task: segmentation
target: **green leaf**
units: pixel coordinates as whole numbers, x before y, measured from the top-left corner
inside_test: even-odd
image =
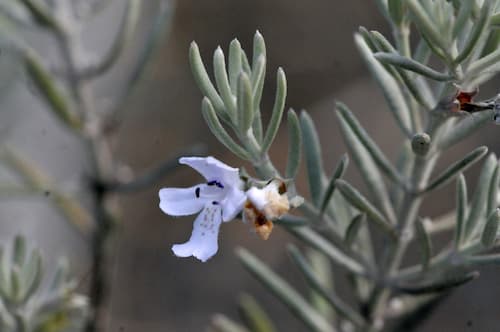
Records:
[[[104,56],[100,60],[95,63],[91,64],[88,68],[84,68],[81,72],[82,76],[87,79],[94,78],[104,74],[112,68],[123,53],[124,49],[133,41],[134,33],[136,31],[137,25],[141,10],[141,0],[127,0],[125,11],[118,30],[118,34],[114,37],[113,42],[110,48]]]
[[[260,106],[264,84],[266,69],[266,60],[262,55],[258,60],[256,66],[253,70],[251,75],[251,79],[253,95],[253,105],[255,110],[254,123],[254,127],[255,135],[261,143],[262,139],[262,123]]]
[[[214,53],[214,57],[213,61],[215,78],[216,82],[218,88],[222,99],[230,118],[233,119],[233,124],[236,116],[236,105],[235,98],[232,94],[226,70],[225,58],[222,50],[219,46]]]
[[[397,234],[391,225],[379,211],[358,191],[348,183],[344,180],[338,179],[336,182],[336,186],[346,199],[350,203],[359,210],[367,215],[383,232],[387,234],[393,239],[397,238]]]
[[[248,329],[241,325],[233,321],[224,315],[221,314],[217,314],[213,316],[212,321],[212,327],[216,329],[214,330],[217,332],[250,332]]]
[[[439,30],[438,26],[434,22],[432,18],[427,14],[425,10],[420,3],[416,0],[407,0],[406,4],[413,15],[413,20],[417,26],[419,31],[429,40],[428,44],[431,46],[432,45],[443,51],[447,49],[447,44]]]
[[[266,312],[256,300],[254,297],[245,293],[240,296],[238,309],[243,319],[249,327],[252,332],[274,332],[277,330]]]
[[[288,156],[286,170],[285,174],[286,178],[293,179],[297,176],[300,164],[302,144],[302,134],[298,117],[293,109],[290,109],[287,114],[288,132]]]
[[[461,0],[461,2],[459,10],[455,20],[452,33],[452,37],[455,38],[458,36],[466,25],[469,18],[470,18],[472,9],[473,7],[474,0]]]
[[[491,16],[490,21],[490,26],[494,27],[495,28],[500,28],[500,12],[497,12]]]
[[[448,74],[439,72],[432,69],[410,58],[391,53],[385,53],[379,52],[374,54],[375,58],[383,63],[395,66],[417,73],[426,77],[433,80],[440,81],[449,81],[454,78]]]
[[[282,216],[278,219],[274,221],[273,222],[277,225],[281,225],[287,227],[298,227],[306,225],[309,223],[309,220],[305,218],[287,214]]]
[[[427,83],[420,77],[415,77],[405,69],[395,66],[387,66],[387,67],[396,71],[402,81],[403,84],[419,104],[427,110],[431,110],[434,106],[435,102],[435,98]],[[399,53],[386,38],[382,34],[377,31],[371,31],[370,35],[378,46],[375,50],[380,50],[389,53]],[[425,63],[426,60],[424,56],[420,56],[424,58],[420,63]]]
[[[81,129],[82,125],[81,119],[71,110],[70,102],[64,94],[50,73],[45,67],[37,55],[27,50],[24,54],[24,60],[27,73],[49,106],[54,115],[63,123],[69,127],[76,130]]]
[[[361,227],[366,220],[366,215],[362,213],[357,215],[356,215],[349,224],[346,230],[344,238],[347,246],[352,247],[356,241],[358,237]]]
[[[388,178],[397,183],[402,183],[401,175],[398,172],[387,158],[382,151],[365,130],[353,114],[345,104],[338,102],[336,105],[338,116],[342,118],[363,145],[380,169]]]
[[[430,191],[441,187],[445,185],[451,181],[462,172],[466,170],[484,156],[488,151],[487,147],[481,146],[472,151],[465,156],[460,160],[456,162],[451,165],[432,181],[430,183],[426,188],[422,190],[422,194]]]
[[[418,285],[406,286],[399,286],[395,287],[399,292],[414,295],[420,295],[432,293],[437,293],[445,291],[462,285],[475,279],[479,277],[479,271],[473,271],[466,273],[458,273],[451,276],[447,276],[441,280],[431,283]]]
[[[248,271],[267,288],[280,300],[285,304],[294,315],[306,325],[309,330],[316,332],[331,332],[335,330],[299,293],[283,279],[275,273],[259,259],[248,251],[242,248],[238,248],[236,252],[240,260]]]
[[[300,123],[302,128],[304,153],[306,161],[309,189],[313,203],[316,207],[320,207],[325,180],[324,170],[322,164],[321,147],[317,131],[311,118],[307,112],[303,111],[300,116]]]
[[[251,160],[251,156],[239,145],[238,145],[226,131],[218,119],[214,109],[210,101],[207,97],[204,97],[202,103],[202,113],[205,120],[211,131],[217,139],[233,153],[242,159],[247,160]]]
[[[29,10],[36,21],[41,25],[49,28],[58,33],[63,33],[64,29],[54,14],[51,9],[50,9],[45,5],[39,1],[33,0],[21,0],[22,4]]]
[[[500,49],[497,50],[471,63],[467,68],[467,73],[466,71],[467,76],[471,77],[476,76],[483,72],[491,70],[491,68],[497,65],[500,60]]]
[[[223,101],[217,92],[210,79],[207,72],[202,60],[199,50],[198,45],[193,41],[190,46],[189,53],[189,57],[192,73],[197,84],[201,91],[203,96],[207,97],[219,115],[225,114],[226,110]]]
[[[264,39],[261,33],[257,30],[254,36],[253,43],[253,52],[252,67],[254,71],[256,67],[260,57],[262,56],[266,59],[266,47]]]
[[[24,287],[24,291],[21,295],[21,301],[25,301],[31,297],[36,291],[40,285],[42,280],[43,274],[42,259],[39,251],[34,250],[30,256],[29,262],[23,266],[22,271],[23,283]]]
[[[346,269],[350,272],[359,275],[365,275],[366,273],[364,266],[353,258],[350,257],[342,251],[337,246],[333,246],[331,242],[309,228],[304,227],[287,228],[287,230],[303,242],[322,253],[334,263]]]
[[[481,9],[479,18],[475,22],[471,32],[470,31],[469,37],[464,46],[462,50],[454,60],[453,60],[455,64],[459,64],[469,57],[481,38],[485,38],[483,36],[486,32],[489,22],[490,14],[492,3],[491,1],[484,1]]]
[[[302,273],[310,287],[328,302],[336,311],[340,315],[360,328],[365,327],[366,323],[365,319],[345,302],[337,295],[330,295],[333,293],[324,287],[316,275],[315,275],[313,267],[308,263],[306,259],[294,245],[289,245],[288,250],[292,258]]]
[[[388,192],[381,173],[379,172],[379,168],[367,147],[369,145],[374,154],[380,151],[375,144],[371,145],[371,141],[365,141],[365,146],[361,138],[370,139],[353,117],[349,117],[344,108],[339,107],[337,113],[342,133],[347,146],[350,151],[352,159],[360,171],[369,191],[371,197],[375,203],[384,213],[387,218],[393,223],[396,217],[390,201]],[[380,165],[384,165],[386,172],[391,166],[387,160],[383,161],[383,155],[376,155]],[[360,136],[356,135],[356,128]]]
[[[395,25],[401,25],[402,22],[404,17],[404,1],[398,0],[388,0],[387,2],[388,12],[392,19]]]
[[[442,135],[437,144],[439,150],[445,150],[459,142],[470,135],[475,131],[483,126],[487,122],[493,120],[494,110],[488,110],[481,112],[475,113],[467,116],[456,124],[454,124],[452,128]]]
[[[395,118],[398,125],[404,134],[411,138],[411,122],[410,111],[406,103],[405,98],[396,81],[384,68],[381,63],[374,58],[373,54],[364,40],[359,34],[355,34],[355,43],[370,71],[381,89],[392,113]]]
[[[500,217],[500,209],[497,208],[490,214],[485,225],[481,235],[481,244],[485,247],[483,248],[489,249],[493,248],[497,239],[497,235],[499,227]]]
[[[24,265],[27,255],[26,239],[22,236],[21,235],[17,235],[14,240],[13,251],[13,261],[16,266],[21,267]]]
[[[467,239],[474,237],[481,229],[484,223],[485,222],[480,222],[486,220],[487,214],[491,212],[486,210],[488,203],[488,195],[493,174],[498,164],[497,158],[494,154],[490,154],[484,164],[474,193],[472,199],[472,203],[470,204],[469,215],[466,224],[466,233]]]
[[[428,268],[432,255],[432,242],[430,236],[425,229],[422,219],[416,219],[415,226],[418,240],[420,245],[422,258],[422,269],[425,270]]]
[[[457,208],[456,223],[454,239],[455,248],[460,249],[463,243],[464,238],[466,229],[467,203],[468,205],[467,192],[467,186],[465,178],[461,173],[457,179],[457,189],[456,200]]]
[[[237,95],[237,88],[239,76],[242,71],[242,55],[243,51],[242,50],[241,45],[237,39],[233,39],[230,44],[229,48],[228,65],[229,80],[230,84],[233,94]]]
[[[277,83],[276,94],[273,108],[270,121],[266,130],[262,145],[262,151],[267,152],[271,145],[278,131],[285,105],[287,90],[286,76],[282,68],[278,68],[277,75]]]
[[[497,164],[496,168],[495,168],[491,179],[490,186],[488,194],[488,202],[486,210],[487,213],[492,213],[490,212],[497,208],[498,204],[497,203],[499,187],[500,173],[500,165]]]
[[[254,117],[255,112],[253,103],[253,99],[251,85],[250,81],[247,75],[243,72],[241,72],[238,80],[237,93],[237,102],[238,108],[236,116],[238,123],[238,128],[241,135],[246,135],[248,131],[252,125]]]
[[[331,199],[335,189],[335,181],[343,176],[346,170],[349,163],[349,159],[347,154],[344,154],[338,163],[336,167],[325,191],[324,192],[320,209],[320,213],[323,214]]]

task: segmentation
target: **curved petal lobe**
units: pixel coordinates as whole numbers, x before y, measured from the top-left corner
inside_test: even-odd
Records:
[[[174,216],[182,216],[194,214],[200,211],[206,203],[206,199],[199,197],[199,190],[196,189],[201,186],[194,186],[189,188],[164,188],[159,191],[160,203],[159,205],[161,210],[165,213]]]
[[[237,186],[240,182],[239,173],[239,169],[231,167],[213,157],[209,156],[210,157],[183,157],[179,159],[179,163],[187,165],[191,167],[201,174],[207,181],[218,180],[226,183],[233,186]]]
[[[194,223],[193,231],[189,240],[183,244],[176,244],[172,246],[172,250],[177,257],[186,257],[193,256],[203,262],[205,262],[214,255],[215,255],[218,249],[218,237],[219,227],[222,221],[222,211],[220,205],[207,205],[197,217]]]

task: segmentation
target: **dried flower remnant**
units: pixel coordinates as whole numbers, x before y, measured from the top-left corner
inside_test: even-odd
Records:
[[[164,188],[159,191],[160,203],[160,209],[168,215],[177,216],[182,216],[194,214],[200,212],[194,222],[193,229],[190,239],[186,243],[173,245],[172,250],[176,256],[181,257],[193,256],[204,262],[216,254],[218,247],[218,235],[220,224],[234,219],[241,212],[246,200],[246,194],[242,191],[243,183],[239,176],[239,169],[231,167],[212,157],[184,157],[179,159],[179,163],[187,165],[198,171],[208,182],[188,188]]]
[[[277,219],[290,210],[290,204],[286,192],[286,187],[285,183],[279,180],[273,180],[261,189],[254,187],[250,188],[247,192],[248,201],[245,205],[243,213],[244,220],[254,225],[257,234],[264,240],[268,240],[273,228],[273,223],[272,221]]]

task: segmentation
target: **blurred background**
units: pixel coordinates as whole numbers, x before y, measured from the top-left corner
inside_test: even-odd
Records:
[[[196,40],[207,67],[211,65],[213,52],[219,44],[227,54],[229,42],[237,36],[244,49],[251,52],[253,34],[259,29],[266,41],[268,62],[263,104],[264,117],[269,114],[274,97],[276,69],[280,66],[284,68],[288,83],[287,107],[308,110],[315,120],[323,146],[325,169],[330,172],[345,150],[333,110],[334,101],[339,100],[348,105],[387,154],[393,158],[402,137],[385,108],[382,96],[373,83],[354,48],[352,37],[359,25],[389,34],[389,30],[373,1],[359,0],[348,1],[332,0],[297,1],[233,0],[205,1],[183,0],[172,4],[171,20],[164,38],[136,89],[128,96],[119,120],[113,146],[116,157],[139,174],[174,156],[185,148],[201,142],[206,144],[207,154],[212,155],[235,167],[242,164],[223,148],[210,133],[201,116],[200,109],[201,95],[191,75],[187,55],[190,42]],[[171,244],[185,242],[191,234],[193,217],[171,218],[158,209],[158,189],[168,186],[190,186],[200,180],[199,175],[187,167],[179,167],[148,190],[121,197],[122,223],[115,237],[114,261],[110,271],[111,285],[107,315],[107,331],[148,332],[197,332],[206,330],[214,313],[221,312],[237,319],[237,303],[240,292],[251,292],[274,318],[280,331],[304,331],[303,326],[276,300],[241,268],[233,252],[238,245],[248,248],[300,288],[303,281],[286,256],[285,244],[293,239],[278,227],[268,241],[262,241],[239,221],[224,224],[221,231],[218,254],[207,263],[173,257]],[[80,143],[56,122],[39,101],[20,65],[6,55],[0,58],[0,107],[0,138],[20,151],[56,180],[58,185],[78,196],[86,204],[82,180],[88,165]],[[52,265],[61,254],[68,257],[76,274],[84,280],[88,274],[89,262],[88,239],[82,237],[39,197],[29,200],[7,197],[0,201],[1,239],[6,240],[16,233],[24,233],[43,249],[47,261]],[[455,291],[423,325],[419,331],[496,331],[499,323],[498,308],[500,270],[491,267],[482,270],[481,278]],[[155,1],[145,2],[134,44],[111,71],[93,85],[100,107],[120,91],[131,64],[135,61],[153,14],[157,9]],[[124,3],[114,0],[83,32],[89,53],[100,53],[106,50],[118,28]],[[494,152],[499,152],[498,129],[492,124],[443,156],[438,170],[478,145],[486,145]],[[450,185],[434,193],[422,208],[432,217],[448,212],[454,205],[454,186]],[[39,32],[25,31],[22,37],[57,64],[51,41]],[[287,128],[283,128],[270,152],[275,164],[283,168],[287,149]],[[481,89],[481,97],[490,97],[498,93],[498,79]],[[466,172],[469,188],[473,188],[479,166]],[[355,166],[351,166],[346,177],[361,186]],[[307,196],[307,187],[303,180],[299,184],[299,191]]]

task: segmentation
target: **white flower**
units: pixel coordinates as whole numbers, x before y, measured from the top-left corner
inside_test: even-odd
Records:
[[[246,200],[246,194],[241,190],[243,184],[239,176],[239,169],[231,167],[212,157],[183,157],[178,161],[182,164],[188,165],[197,171],[205,178],[207,182],[188,188],[164,188],[159,191],[160,203],[160,209],[167,214],[175,216],[181,216],[194,214],[200,212],[194,223],[191,237],[186,243],[173,245],[172,249],[175,255],[181,257],[193,256],[204,262],[216,254],[218,247],[218,237],[219,227],[222,221],[227,222],[233,220],[242,209]]]

